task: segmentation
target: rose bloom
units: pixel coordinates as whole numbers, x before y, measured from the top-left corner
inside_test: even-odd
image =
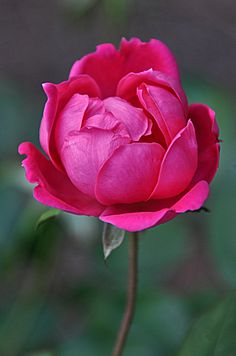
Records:
[[[40,143],[47,157],[40,152],[32,143],[24,142],[19,147],[19,153],[27,155],[23,162],[28,182],[38,184],[34,189],[34,197],[43,204],[76,214],[96,216],[103,221],[129,231],[143,230],[165,222],[186,211],[199,209],[207,198],[209,191],[209,184],[213,178],[218,167],[219,153],[218,128],[213,110],[204,104],[189,105],[181,85],[177,64],[170,50],[160,41],[153,39],[147,43],[134,38],[129,41],[123,38],[118,51],[112,44],[104,44],[97,46],[96,52],[87,55],[74,63],[68,80],[58,84],[46,83],[42,86],[48,98],[45,106],[40,129]]]

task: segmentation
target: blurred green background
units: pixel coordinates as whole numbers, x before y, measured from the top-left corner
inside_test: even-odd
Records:
[[[206,204],[211,213],[187,213],[166,224],[143,233],[140,238],[139,287],[136,315],[123,356],[171,356],[177,353],[191,325],[206,311],[236,288],[236,240],[235,236],[236,160],[236,109],[234,92],[236,83],[236,46],[235,39],[236,27],[233,17],[236,7],[233,1],[223,2],[206,0],[197,2],[181,0],[175,3],[171,1],[139,0],[93,0],[7,1],[0,0],[0,44],[1,48],[0,65],[0,197],[0,356],[26,355],[31,356],[78,356],[109,356],[125,304],[127,268],[127,237],[120,248],[113,253],[105,264],[103,257],[101,239],[102,225],[94,218],[74,216],[64,213],[35,229],[36,222],[46,208],[32,199],[32,187],[25,180],[20,158],[17,154],[17,146],[22,141],[31,141],[38,145],[38,131],[45,99],[40,84],[46,81],[58,82],[66,79],[71,64],[82,55],[93,50],[98,43],[111,41],[117,45],[121,37],[139,36],[144,40],[154,37],[165,41],[175,53],[182,72],[184,86],[190,102],[204,102],[216,110],[222,140],[220,169],[212,185],[211,194]],[[236,346],[233,350],[206,354],[225,356],[236,355]],[[180,356],[205,356],[203,352],[191,353],[187,351]]]

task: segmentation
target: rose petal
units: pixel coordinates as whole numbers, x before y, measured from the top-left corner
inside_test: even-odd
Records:
[[[134,143],[119,147],[103,165],[97,177],[96,190],[97,199],[103,203],[101,204],[109,205],[121,203],[131,203],[139,201],[145,201],[149,196],[155,185],[159,170],[160,164],[165,152],[163,148],[158,143]]]
[[[109,223],[117,227],[131,232],[134,231],[140,231],[157,225],[159,221],[165,217],[169,210],[167,209],[162,209],[156,212],[135,212],[119,213],[118,209],[111,210],[109,208],[104,211],[104,213],[98,218],[104,222]]]
[[[89,97],[86,95],[74,94],[61,112],[57,119],[55,129],[56,145],[59,153],[69,132],[74,130],[78,130],[81,128],[83,119],[87,108],[89,103]]]
[[[158,86],[154,86],[142,84],[139,88],[137,93],[141,103],[144,107],[153,117],[161,131],[165,139],[167,145],[169,145],[178,132],[185,127],[186,123],[186,119],[183,107],[177,97],[171,92],[166,88]]]
[[[95,127],[93,128],[98,128],[106,130],[111,130],[115,133],[121,136],[126,137],[130,139],[130,136],[124,124],[113,116],[110,112],[106,112],[105,114],[95,115],[88,118],[85,123],[84,127],[90,128]]]
[[[206,200],[209,193],[209,186],[207,182],[205,181],[200,181],[190,190],[177,201],[172,207],[176,213],[182,213],[187,211],[190,210],[192,211],[200,209],[204,202]]]
[[[84,74],[88,74],[95,80],[98,85],[100,89],[102,94],[102,98],[114,95],[116,90],[117,83],[122,76],[122,65],[120,53],[116,49],[112,44],[106,43],[108,44],[103,44],[96,47],[96,53],[90,53],[74,63],[70,73],[70,78],[77,76],[82,73]]]
[[[121,42],[120,49],[118,50],[111,44],[108,43],[100,45],[96,47],[96,52],[87,55],[74,63],[70,73],[70,77],[74,77],[80,74],[89,74],[98,84],[102,92],[102,97],[104,98],[115,95],[117,84],[122,77],[130,72],[141,72],[151,68],[162,72],[178,80],[179,80],[179,74],[176,62],[171,52],[165,44],[160,41],[153,39],[147,43],[143,42],[136,38],[134,38],[128,41],[124,38]]]
[[[104,114],[105,112],[105,108],[102,100],[98,98],[91,98],[90,97],[88,106],[86,110],[86,117],[88,118],[92,116],[100,114]]]
[[[163,159],[160,170],[158,181],[154,190],[150,197],[153,199],[168,198],[177,195],[183,191],[188,185],[191,181],[197,168],[197,145],[194,127],[191,121],[189,120],[187,125],[175,138],[172,142],[167,151]]]
[[[75,188],[65,174],[59,171],[43,156],[39,150],[37,150],[33,144],[26,142],[19,145],[19,153],[27,155],[27,158],[23,160],[22,164],[25,168],[27,180],[31,183],[35,183],[39,184],[34,189],[34,197],[43,204],[48,205],[63,210],[78,214],[98,216],[105,208],[95,200],[87,196]]]
[[[118,84],[117,89],[116,95],[128,101],[132,101],[137,93],[137,88],[143,83],[160,86],[166,88],[175,94],[179,100],[183,108],[185,115],[187,115],[188,111],[187,99],[180,82],[159,71],[154,71],[152,69],[138,73],[130,73],[123,77]]]
[[[83,127],[87,127],[89,128],[94,127],[103,129],[107,130],[111,130],[116,133],[120,134],[121,136],[125,136],[129,137],[129,135],[125,126],[122,122],[115,118],[113,114],[111,113],[106,111],[105,106],[103,101],[97,98],[93,98],[89,100],[89,104],[87,109],[86,112],[86,117],[83,123]]]
[[[99,170],[102,165],[117,147],[130,141],[129,137],[124,137],[117,135],[112,131],[104,130],[96,128],[83,128],[81,131],[68,137],[61,151],[61,158],[68,175],[75,186],[84,193],[90,196],[94,197],[94,190],[96,178]]]
[[[196,210],[200,208],[208,196],[209,190],[208,185],[204,180],[196,184],[192,189],[178,197],[170,199],[151,201],[139,204],[123,205],[118,205],[106,208],[104,212],[100,215],[99,219],[103,221],[114,225],[122,229],[129,231],[138,231],[153,227],[168,221],[174,218],[176,214],[185,212],[189,210]]]
[[[134,72],[141,72],[150,69],[157,70],[175,78],[179,81],[179,73],[177,64],[175,59],[173,55],[167,46],[162,42],[156,39],[152,39],[146,43],[141,41],[137,38],[133,38],[129,41],[123,38],[121,42],[120,51],[121,55],[125,58],[125,73]]]
[[[197,171],[194,178],[194,181],[205,180],[209,183],[211,182],[218,168],[219,162],[219,152],[220,148],[218,139],[219,131],[215,118],[215,114],[213,110],[207,106],[202,104],[192,104],[189,108],[189,116],[194,124],[198,146],[198,166]]]
[[[112,97],[104,100],[104,105],[107,111],[112,113],[115,117],[125,125],[130,136],[133,141],[138,141],[147,131],[149,127],[149,121],[142,109],[134,107],[124,100],[120,98],[116,97]]]
[[[62,169],[59,157],[57,152],[56,147],[54,140],[51,140],[54,123],[55,119],[57,115],[61,111],[68,101],[75,93],[86,94],[92,97],[100,97],[100,91],[95,81],[90,77],[86,75],[81,75],[75,79],[71,79],[67,81],[57,84],[47,83],[43,84],[43,88],[48,98],[44,110],[40,128],[40,143],[42,147],[47,154],[50,158],[54,165],[60,169]]]

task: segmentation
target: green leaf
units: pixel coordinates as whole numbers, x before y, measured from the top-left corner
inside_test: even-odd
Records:
[[[103,248],[104,256],[105,259],[110,255],[111,251],[115,249],[120,246],[123,241],[125,234],[125,230],[120,229],[110,224],[106,223],[104,223],[104,225],[102,237]]]
[[[49,220],[54,218],[62,212],[58,209],[51,209],[46,211],[40,216],[40,217],[37,222],[36,225],[36,229],[37,229],[43,224]]]
[[[198,319],[191,329],[178,355],[179,356],[230,356],[236,355],[236,293],[233,293],[218,304],[204,315]]]

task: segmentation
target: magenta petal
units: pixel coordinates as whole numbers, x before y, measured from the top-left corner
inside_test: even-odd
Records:
[[[165,208],[155,212],[144,211],[140,212],[129,212],[121,214],[115,209],[107,208],[102,215],[98,218],[104,222],[112,224],[121,229],[132,232],[133,231],[140,231],[154,226],[158,224],[158,222],[162,220],[169,211],[169,210]]]
[[[209,193],[209,187],[207,182],[205,181],[200,181],[190,190],[175,203],[172,207],[173,210],[177,213],[182,213],[187,211],[190,210],[192,211],[197,210],[202,206],[207,197]]]
[[[89,101],[89,97],[86,95],[74,94],[68,102],[62,111],[57,119],[55,130],[55,135],[56,139],[55,139],[58,151],[60,152],[66,138],[71,131],[78,130],[81,128],[82,123]]]
[[[133,141],[138,141],[141,137],[143,135],[147,132],[149,125],[148,119],[144,113],[142,109],[134,107],[126,101],[120,98],[116,97],[112,97],[104,100],[104,105],[107,111],[112,113],[115,117],[125,125],[130,136]]]
[[[89,103],[86,112],[86,117],[88,118],[92,116],[100,114],[104,114],[105,112],[104,103],[103,105],[103,100],[102,100],[98,98],[89,98]]]
[[[87,74],[93,78],[96,82],[101,90],[102,98],[115,95],[116,87],[118,82],[122,76],[122,60],[120,54],[112,44],[106,43],[108,44],[103,44],[96,47],[96,53],[90,53],[74,63],[70,73],[70,78],[77,76],[82,73]]]
[[[104,209],[104,207],[93,199],[92,199],[81,192],[74,187],[68,178],[64,173],[60,172],[43,156],[39,150],[37,150],[33,144],[25,142],[19,146],[19,153],[27,155],[27,157],[22,163],[25,169],[27,180],[31,183],[37,183],[37,185],[34,189],[34,197],[43,204],[67,211],[77,214],[90,215],[98,216]]]
[[[86,75],[82,75],[77,78],[69,80],[58,84],[47,83],[43,84],[43,88],[48,98],[44,110],[40,128],[40,143],[42,147],[47,154],[49,156],[56,167],[61,168],[60,160],[57,153],[55,149],[55,143],[51,141],[56,116],[57,116],[64,107],[68,101],[75,93],[86,94],[92,97],[99,97],[100,93],[99,89],[95,81],[90,77]]]
[[[61,152],[61,156],[63,163],[68,175],[75,186],[84,193],[94,197],[94,189],[97,175],[99,170],[102,165],[109,157],[117,147],[130,141],[129,137],[124,137],[117,135],[112,131],[104,130],[96,128],[83,128],[81,131],[68,137]]]
[[[164,149],[157,143],[134,143],[132,144],[124,145],[118,148],[109,159],[105,162],[100,171],[97,179],[96,190],[97,199],[103,203],[101,204],[109,205],[121,203],[129,204],[134,202],[145,201],[149,196],[155,186],[161,161],[164,155]]]
[[[138,94],[140,101],[144,107],[153,117],[165,138],[167,144],[168,146],[178,132],[185,127],[186,123],[186,119],[184,111],[182,106],[179,100],[171,91],[164,87],[147,85],[143,84],[138,90]]]
[[[178,69],[177,64],[173,55],[169,49],[165,44],[158,40],[152,39],[147,43],[141,41],[137,38],[133,38],[129,41],[122,38],[120,49],[120,53],[124,59],[124,65],[125,73],[134,72],[141,72],[150,69],[157,70],[169,75],[179,80],[179,73]]]
[[[187,192],[184,193],[180,196],[174,198],[168,199],[148,201],[148,202],[137,204],[108,206],[100,216],[99,219],[106,222],[128,231],[138,231],[153,227],[166,222],[174,218],[177,214],[185,212],[189,210],[196,210],[200,208],[208,196],[209,190],[207,182],[203,181],[199,182]]]
[[[50,156],[49,151],[49,141],[56,113],[57,112],[58,102],[64,87],[55,85],[50,83],[45,83],[44,85],[43,83],[43,88],[48,98],[47,102],[45,105],[43,116],[41,123],[40,130],[40,143],[45,152]]]
[[[187,125],[175,138],[172,142],[167,151],[163,159],[160,170],[159,178],[156,186],[151,196],[152,199],[160,199],[172,197],[177,195],[181,193],[188,185],[191,181],[193,177],[197,167],[197,145],[194,127],[190,119]]]
[[[187,99],[185,94],[179,81],[172,78],[162,72],[154,71],[151,69],[146,71],[138,73],[130,73],[123,77],[120,81],[117,87],[116,95],[128,101],[132,100],[136,95],[138,86],[144,83],[153,85],[162,86],[173,92],[179,100],[181,104],[186,115],[188,111]]]
[[[202,104],[192,104],[189,108],[189,116],[194,124],[198,146],[198,166],[197,171],[194,178],[194,181],[205,180],[210,183],[214,176],[218,168],[219,162],[219,152],[220,148],[218,139],[219,131],[215,117],[214,111],[207,106]]]
[[[130,139],[130,136],[124,124],[113,116],[110,112],[106,112],[105,114],[100,114],[92,116],[87,119],[85,124],[84,127],[91,128],[98,128],[106,130],[111,130],[115,133],[123,137]]]
[[[153,39],[147,43],[141,42],[138,38],[134,38],[129,41],[122,39],[119,51],[111,44],[108,43],[97,46],[96,51],[85,56],[74,63],[70,73],[70,78],[78,76],[80,74],[88,74],[97,82],[102,92],[102,97],[104,98],[115,95],[117,85],[120,79],[125,75],[131,72],[141,72],[152,68],[166,74],[179,81],[179,74],[176,62],[171,52],[165,44],[157,40]]]

